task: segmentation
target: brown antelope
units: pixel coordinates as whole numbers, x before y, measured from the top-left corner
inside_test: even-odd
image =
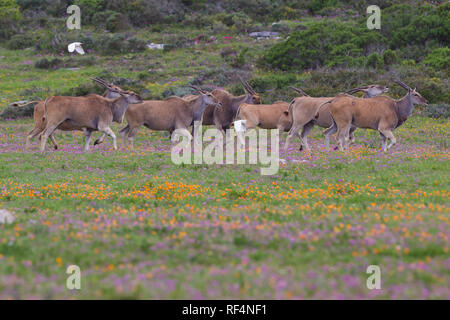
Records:
[[[361,128],[377,130],[382,138],[382,147],[385,152],[396,143],[396,139],[392,132],[396,128],[404,123],[412,114],[415,104],[428,106],[428,101],[415,90],[417,89],[412,89],[401,81],[394,81],[409,92],[403,98],[396,100],[386,96],[381,96],[367,99],[363,99],[349,96],[339,96],[333,99],[328,103],[333,122],[333,127],[337,128],[337,137],[341,151],[347,149],[346,138],[347,133],[351,126]],[[390,144],[386,145],[389,138]]]
[[[39,101],[39,103],[35,105],[34,110],[33,119],[34,117],[34,128],[29,132],[27,136],[25,149],[28,149],[30,145],[32,139],[39,135],[39,139],[40,135],[45,128],[46,123],[43,121],[44,111],[44,101]],[[84,131],[84,129],[79,127],[74,127],[70,121],[65,121],[59,125],[57,129],[63,131]],[[103,97],[110,99],[116,98],[121,95],[106,88],[108,89],[104,92]],[[53,145],[55,150],[58,149],[58,144],[52,133],[49,137]],[[118,90],[122,90],[122,89],[112,84],[109,84],[112,89]],[[105,81],[99,78],[95,78],[101,81]],[[107,135],[103,135],[103,139]],[[29,104],[34,102],[30,102]]]
[[[332,125],[332,119],[327,105],[324,105],[319,111],[319,107],[334,98],[332,97],[320,97],[316,98],[307,96],[295,98],[290,104],[288,110],[284,113],[291,118],[292,126],[287,137],[284,148],[284,153],[286,153],[291,139],[297,135],[301,142],[300,151],[301,149],[310,150],[307,139],[308,135],[315,124],[323,128],[330,128]],[[363,91],[368,96],[376,96],[388,91],[388,87],[376,85],[369,86],[351,89],[349,92],[354,93],[358,91]],[[328,150],[329,144],[330,137],[333,132],[327,130],[324,132],[325,136],[325,145]],[[353,134],[357,127],[351,128],[349,134],[352,141],[355,139]],[[301,128],[302,130],[301,134],[298,133]]]
[[[143,125],[150,129],[160,131],[168,131],[171,135],[176,130],[181,134],[192,140],[192,136],[187,129],[196,121],[201,121],[205,109],[209,106],[220,108],[222,105],[219,100],[210,93],[198,88],[194,87],[201,95],[191,97],[187,99],[173,96],[163,100],[156,100],[144,101],[143,103],[130,106],[125,114],[128,123],[129,124],[120,131],[124,145],[126,135],[132,148],[133,147],[134,139],[139,127]]]
[[[112,138],[114,149],[117,149],[116,137],[110,126],[113,121],[118,122],[122,122],[125,112],[130,104],[142,103],[140,96],[130,91],[118,90],[105,81],[95,78],[94,81],[104,86],[109,90],[117,93],[121,96],[113,99],[109,99],[95,94],[81,97],[55,96],[46,99],[44,103],[44,109],[43,122],[45,122],[45,127],[42,133],[40,151],[44,153],[47,140],[52,133],[63,123],[67,121],[73,130],[84,129],[85,137],[85,152],[89,149],[90,138],[93,131],[101,131]]]
[[[207,107],[204,113],[202,124],[205,125],[215,125],[218,130],[225,134],[224,130],[228,129],[235,118],[239,106],[244,103],[251,104],[261,104],[261,99],[259,96],[248,83],[240,79],[245,91],[245,94],[240,96],[234,96],[226,91],[220,89],[216,89],[211,92],[215,98],[217,98],[221,103],[223,107],[219,108]]]
[[[250,130],[256,127],[259,127],[265,129],[277,129],[281,132],[287,132],[290,130],[292,123],[291,118],[284,113],[288,109],[289,105],[288,103],[282,101],[278,101],[270,105],[260,104],[262,105],[258,105],[243,103],[238,109],[235,121],[240,121],[243,127],[243,131],[236,132],[242,146],[244,142],[242,134],[246,131]],[[304,96],[308,96],[300,89],[289,87]]]

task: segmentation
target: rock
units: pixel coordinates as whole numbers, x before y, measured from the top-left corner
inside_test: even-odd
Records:
[[[159,44],[151,43],[146,46],[150,49],[152,49],[163,50],[165,45],[163,44]]]
[[[249,34],[250,37],[255,38],[261,39],[262,38],[271,38],[278,37],[279,33],[279,32],[268,31],[265,31],[261,32],[253,32]]]
[[[9,224],[14,222],[16,218],[13,213],[10,212],[6,210],[2,209],[0,209],[0,224]]]

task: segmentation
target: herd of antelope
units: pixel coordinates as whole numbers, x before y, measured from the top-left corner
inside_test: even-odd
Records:
[[[377,130],[382,138],[382,150],[386,151],[397,142],[392,131],[406,121],[411,115],[415,104],[428,105],[427,101],[415,90],[400,81],[394,81],[408,92],[404,97],[397,100],[381,94],[389,90],[389,86],[373,85],[356,88],[332,97],[311,97],[299,89],[291,87],[300,95],[289,103],[279,101],[269,105],[261,104],[261,98],[246,81],[240,80],[245,91],[245,95],[235,96],[224,90],[218,89],[208,92],[198,87],[191,86],[198,94],[181,97],[173,96],[163,100],[143,100],[137,93],[123,90],[119,87],[99,78],[94,78],[95,82],[105,87],[106,91],[102,96],[95,94],[79,97],[53,96],[37,103],[34,109],[34,129],[29,132],[25,148],[29,148],[31,139],[40,136],[40,151],[44,152],[49,137],[56,150],[58,146],[53,134],[56,129],[67,131],[81,130],[85,134],[85,151],[89,150],[92,132],[99,131],[104,133],[94,144],[101,144],[108,134],[112,139],[114,149],[117,149],[116,136],[110,127],[112,122],[122,123],[125,117],[127,124],[120,132],[124,146],[127,141],[132,148],[138,130],[142,125],[153,130],[166,131],[172,134],[175,130],[190,140],[194,138],[188,129],[198,120],[204,125],[213,125],[223,133],[238,120],[245,130],[237,133],[240,143],[243,144],[243,132],[259,127],[265,129],[277,129],[288,134],[284,148],[285,154],[292,138],[297,135],[301,143],[300,149],[310,150],[307,140],[308,134],[315,125],[324,128],[325,144],[328,149],[331,134],[335,134],[341,151],[345,151],[354,140],[354,131],[358,128]],[[365,92],[361,99],[351,95],[359,91]]]

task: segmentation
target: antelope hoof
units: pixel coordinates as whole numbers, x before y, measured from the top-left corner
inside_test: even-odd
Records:
[[[301,145],[299,149],[299,151],[303,151],[303,145]]]

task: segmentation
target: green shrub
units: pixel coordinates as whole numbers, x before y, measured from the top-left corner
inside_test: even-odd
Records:
[[[146,41],[143,40],[135,37],[133,37],[127,40],[127,48],[129,52],[139,52],[144,51],[147,47]]]
[[[128,21],[126,16],[122,14],[117,12],[114,12],[107,18],[106,23],[106,29],[112,32],[116,32],[119,31],[129,29],[129,26]]]
[[[237,68],[241,68],[245,65],[246,61],[246,60],[245,56],[248,51],[248,48],[244,48],[236,57],[232,64],[233,67]]]
[[[0,0],[0,39],[8,39],[13,33],[15,29],[15,25],[21,18],[19,7],[15,0]]]
[[[64,60],[64,67],[75,67],[88,66],[92,66],[96,64],[97,60],[95,56],[93,55],[88,55],[84,56],[74,56]]]
[[[367,57],[367,61],[366,65],[373,68],[378,69],[382,68],[384,64],[383,59],[384,58],[377,53],[373,53]]]
[[[249,16],[242,12],[237,12],[239,13],[234,13],[231,18],[232,22],[232,28],[234,31],[241,32],[247,29],[251,26],[252,22],[252,20]]]
[[[67,52],[67,45],[72,42],[80,40],[76,38],[75,33],[68,33],[66,29],[59,30],[53,29],[54,30],[45,29],[43,34],[39,34],[36,39],[35,44],[35,51],[43,51],[47,53],[56,53]]]
[[[109,35],[103,36],[100,40],[101,45],[100,45],[99,49],[102,54],[109,55],[113,55],[117,54],[124,53],[127,51],[127,44],[125,40],[125,36],[122,34],[112,34],[114,35]]]
[[[57,58],[47,59],[48,58],[43,58],[35,62],[35,67],[39,69],[55,69],[62,65],[63,61],[61,59]]]
[[[337,0],[313,0],[310,2],[309,9],[311,12],[311,13],[315,14],[322,10],[323,9],[329,7],[333,7],[337,5]]]
[[[278,19],[297,19],[299,16],[300,15],[298,10],[286,5],[285,5],[274,11],[274,16]]]
[[[72,88],[62,91],[57,91],[57,95],[68,96],[84,96],[93,93],[101,95],[103,94],[105,90],[104,87],[95,84],[91,81],[84,83]]]
[[[166,43],[164,47],[164,51],[167,52],[173,50],[173,49],[182,48],[188,47],[190,44],[189,39],[187,36],[181,35],[175,35],[166,40]]]
[[[104,55],[112,55],[121,54],[129,52],[140,52],[146,49],[146,42],[142,40],[135,37],[128,38],[123,34],[119,34],[115,34],[102,36],[97,42],[95,48],[98,52]]]
[[[10,40],[7,42],[6,47],[11,50],[16,50],[28,48],[34,46],[35,42],[34,38],[31,36],[27,34],[18,34],[13,36],[12,36]]]
[[[84,21],[89,22],[91,22],[92,18],[95,14],[99,12],[104,11],[107,1],[108,0],[76,0],[74,4],[80,6],[83,17]]]
[[[422,115],[433,118],[443,118],[447,119],[450,118],[450,105],[446,104],[430,104],[422,109]]]
[[[287,23],[281,22],[276,22],[278,23],[273,23],[271,29],[275,32],[279,32],[285,34],[289,33],[291,30]]]
[[[416,63],[415,62],[413,59],[405,59],[401,61],[401,65],[404,66],[415,66]]]
[[[450,23],[448,5],[446,10],[427,4],[417,7],[406,4],[392,6],[385,9],[381,17],[382,21],[382,26],[381,31],[389,40],[390,48],[398,48],[413,45],[425,46],[430,41],[434,40],[439,44],[448,45],[450,37]]]
[[[256,92],[263,92],[272,89],[281,89],[286,87],[292,84],[296,81],[296,74],[287,74],[271,75],[263,77],[256,77],[250,80],[249,79],[249,84],[254,88]]]
[[[372,47],[376,45],[383,45],[385,40],[379,33],[368,30],[366,26],[362,24],[358,24],[330,21],[311,23],[307,29],[298,31],[291,34],[290,38],[285,41],[275,45],[264,53],[263,60],[267,65],[284,70],[292,69],[296,70],[308,68],[315,68],[326,65],[353,64],[358,64],[363,61],[357,58],[369,53]],[[347,58],[342,59],[343,55]]]
[[[384,52],[382,57],[383,59],[384,65],[391,65],[397,63],[398,59],[398,55],[397,55],[396,51],[389,49],[385,51]]]
[[[450,67],[450,50],[447,46],[443,48],[439,48],[434,50],[424,59],[424,63],[429,66],[430,66],[436,70],[440,70],[447,69]]]
[[[92,22],[90,22],[98,28],[106,28],[106,23],[109,18],[113,15],[117,13],[116,12],[111,10],[103,10],[105,11],[100,11],[95,13],[92,17]]]

